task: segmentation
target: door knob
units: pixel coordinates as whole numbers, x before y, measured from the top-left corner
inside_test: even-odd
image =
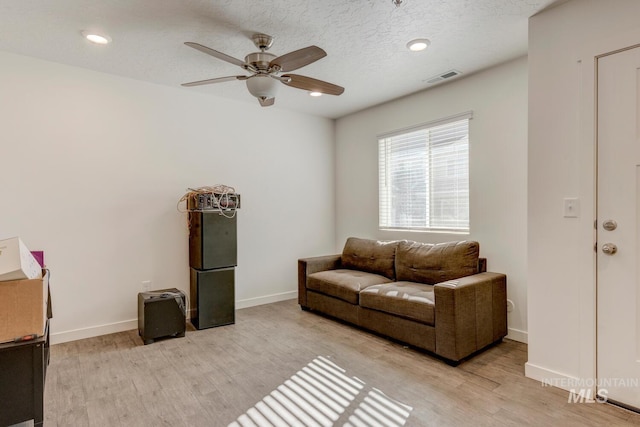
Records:
[[[616,229],[617,227],[617,223],[615,220],[611,220],[611,219],[603,222],[603,228],[608,231],[612,231]]]
[[[611,243],[604,243],[602,247],[602,252],[607,255],[614,255],[617,251],[617,247],[615,244]]]

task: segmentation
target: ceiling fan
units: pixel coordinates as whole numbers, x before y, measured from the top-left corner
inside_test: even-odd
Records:
[[[222,77],[186,83],[181,84],[187,87],[217,83],[235,80],[245,80],[249,92],[259,100],[261,106],[265,107],[273,105],[279,82],[291,87],[324,94],[339,95],[344,92],[344,88],[324,81],[296,74],[288,74],[290,72],[310,64],[326,56],[326,51],[316,46],[310,46],[279,56],[266,52],[273,43],[273,37],[265,34],[255,34],[251,37],[255,45],[261,51],[248,54],[243,61],[197,43],[185,41],[185,45],[232,64],[239,66],[252,74]]]

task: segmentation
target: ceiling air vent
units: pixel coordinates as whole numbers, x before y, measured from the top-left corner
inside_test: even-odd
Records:
[[[429,84],[431,84],[438,83],[443,81],[457,76],[463,73],[457,70],[450,70],[430,78],[425,81]]]

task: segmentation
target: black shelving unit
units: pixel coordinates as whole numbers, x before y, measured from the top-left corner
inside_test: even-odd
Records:
[[[17,343],[8,343],[0,344],[0,425],[5,426],[21,423],[32,419],[35,427],[42,426],[44,417],[44,392],[46,373],[49,362],[49,320],[47,320],[44,335],[36,339]]]

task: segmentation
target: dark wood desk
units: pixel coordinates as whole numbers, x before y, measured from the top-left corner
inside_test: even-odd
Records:
[[[43,426],[43,406],[46,372],[49,361],[49,320],[47,320],[44,336],[34,340],[15,343],[8,343],[0,344],[0,426],[4,427],[34,419],[34,426]]]

